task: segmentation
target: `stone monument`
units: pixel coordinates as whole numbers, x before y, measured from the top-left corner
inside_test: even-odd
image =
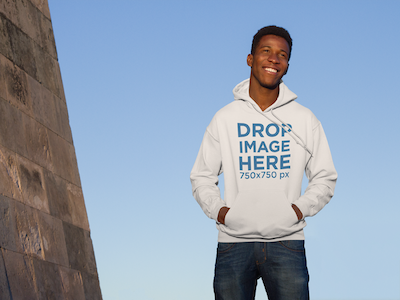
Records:
[[[72,300],[89,299],[102,299],[89,226],[70,127],[48,4],[47,0],[0,0],[0,300],[39,299]]]

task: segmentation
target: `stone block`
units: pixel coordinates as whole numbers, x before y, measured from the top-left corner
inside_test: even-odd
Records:
[[[18,173],[20,181],[20,188],[22,192],[23,198],[24,203],[29,206],[45,212],[50,213],[46,191],[45,185],[44,181],[43,168],[32,162],[22,157],[17,155]]]
[[[10,0],[6,1],[0,1],[0,12],[4,14],[6,18],[10,20],[12,23],[17,24],[19,23],[19,17],[20,19],[19,13],[17,7],[17,1],[13,0],[14,1],[8,1]]]
[[[39,43],[40,39],[40,17],[41,13],[36,6],[31,3],[31,1],[20,0],[16,0],[16,5],[19,15],[17,26],[32,39],[38,43]]]
[[[54,69],[53,74],[55,79],[55,83],[57,87],[57,93],[55,93],[56,96],[64,101],[66,104],[65,95],[62,79],[60,67],[58,61],[54,59],[53,61],[54,65]]]
[[[22,254],[7,250],[3,250],[4,261],[9,283],[12,296],[12,299],[25,300],[39,300],[35,283],[35,279],[34,268],[32,258],[26,256]]]
[[[28,85],[32,103],[33,115],[36,120],[51,130],[55,131],[52,125],[57,116],[55,115],[55,111],[53,102],[52,97],[53,99],[53,94],[46,88],[35,79],[31,76],[27,76]]]
[[[12,1],[1,1],[0,6],[0,12],[3,12],[4,16],[8,19],[17,27],[34,41],[38,44],[54,57],[56,58],[54,38],[51,27],[51,24],[48,7],[44,10],[43,4],[43,0],[30,1],[22,0],[14,0]]]
[[[72,223],[71,209],[70,209],[68,193],[67,192],[66,180],[56,175],[51,172],[44,170],[44,174],[45,178],[47,194],[50,211],[51,215],[57,218],[67,222]]]
[[[16,230],[17,236],[16,241],[17,251],[42,260],[44,259],[44,249],[42,240],[40,234],[40,225],[38,221],[37,211],[34,209],[21,203],[15,202],[14,210],[15,216]]]
[[[15,251],[17,250],[16,245],[16,237],[17,237],[15,220],[14,203],[15,201],[3,196],[0,196],[0,247],[10,250]]]
[[[63,289],[65,300],[85,300],[85,296],[83,284],[81,275],[79,271],[63,267],[60,266],[60,271]]]
[[[51,216],[45,213],[14,201],[3,196],[0,196],[0,246],[3,248],[27,254],[27,255],[59,265],[69,266],[68,256],[64,234],[64,230],[62,221]]]
[[[10,62],[5,56],[0,53],[0,99],[7,100],[7,92],[6,88],[7,84],[7,80],[8,80],[6,76],[7,75],[6,71],[5,73],[6,67]],[[1,35],[0,37],[0,44],[1,42]],[[0,24],[1,27],[1,23]]]
[[[48,136],[48,131],[45,126],[41,124],[33,119],[26,117],[24,125],[25,142],[27,146],[27,157],[34,162],[43,167],[49,170],[53,170],[53,165],[52,158],[50,152],[50,144]]]
[[[49,172],[44,172],[50,211],[51,215],[64,221],[89,231],[89,225],[85,205],[81,188],[74,185],[62,178]]]
[[[88,231],[90,230],[89,225],[86,208],[82,191],[82,189],[71,183],[67,182],[67,192],[69,199],[69,203],[71,212],[72,224],[81,228]]]
[[[0,144],[9,149],[15,152],[24,156],[28,154],[24,130],[24,126],[26,115],[6,101],[0,99]]]
[[[13,57],[10,40],[8,33],[7,27],[6,25],[8,21],[0,14],[0,53],[6,57],[11,60]]]
[[[20,201],[22,202],[23,200],[21,187],[18,172],[18,168],[17,159],[15,153],[11,151],[4,147],[0,143],[0,194]],[[1,124],[0,126],[0,132],[1,130]]]
[[[28,92],[28,86],[27,77],[26,73],[17,66],[13,64],[8,60],[4,62],[4,69],[6,80],[6,84],[7,100],[14,106],[28,115],[32,116],[32,107],[31,98]]]
[[[51,216],[45,213],[39,212],[38,211],[38,215],[40,227],[40,232],[41,238],[43,242],[44,254],[44,259],[49,262],[50,262],[67,267],[69,266],[68,257],[63,227],[62,221]]]
[[[89,232],[66,222],[63,222],[64,232],[65,237],[69,261],[71,268],[97,276],[97,272],[93,248],[92,243]]]
[[[3,254],[3,252],[0,248],[0,299],[5,300],[12,300],[11,296],[11,292],[7,276],[6,270],[5,268]]]
[[[58,68],[56,69],[56,73],[54,74],[58,83],[59,88],[60,88],[58,97],[65,103],[66,103],[66,100],[64,88],[62,80],[61,72],[58,61],[57,60],[57,64]]]
[[[69,120],[68,110],[65,101],[56,96],[53,96],[57,118],[56,119],[57,123],[56,126],[57,130],[56,132],[68,142],[72,144],[73,144],[72,134],[70,125]]]
[[[48,131],[48,133],[50,144],[50,152],[51,158],[54,168],[54,172],[61,177],[80,187],[81,186],[74,146],[58,135],[51,131]]]
[[[34,118],[39,122],[65,139],[72,144],[72,136],[70,128],[67,108],[66,104],[49,90],[30,76],[27,76],[28,85],[31,98]]]
[[[50,20],[51,19],[50,14],[48,3],[48,1],[46,0],[31,0],[34,5],[41,11],[44,16]]]
[[[13,56],[13,62],[28,74],[34,78],[38,78],[37,73],[36,60],[34,50],[36,44],[34,42],[28,35],[24,33],[18,28],[13,24],[7,21],[7,28],[10,39]]]
[[[55,40],[51,22],[49,18],[48,18],[42,14],[40,14],[40,44],[45,51],[49,54],[55,59],[57,60],[58,59],[57,54]]]
[[[81,272],[83,283],[85,295],[85,300],[101,300],[102,296],[99,281],[98,276],[86,273],[87,272]]]
[[[39,45],[35,44],[33,46],[33,53],[37,68],[37,76],[31,76],[36,79],[57,96],[61,98],[61,94],[62,88],[59,81],[58,74],[58,70],[59,66],[57,60],[50,55],[46,52]]]
[[[55,264],[37,260],[32,258],[35,274],[35,278],[34,278],[38,296],[39,299],[54,300],[63,300],[65,299],[63,290],[63,286],[59,266]]]

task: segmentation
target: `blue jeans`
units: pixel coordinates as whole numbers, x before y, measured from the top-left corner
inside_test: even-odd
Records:
[[[269,300],[309,300],[309,294],[308,283],[309,279],[303,240],[292,240],[288,241],[272,242],[222,243],[218,243],[214,282],[214,291],[216,300],[253,300],[255,296],[255,292],[258,278],[262,278]]]

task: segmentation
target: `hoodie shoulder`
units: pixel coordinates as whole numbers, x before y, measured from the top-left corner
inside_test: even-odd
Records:
[[[312,125],[313,129],[314,128],[320,124],[320,122],[311,110],[296,101],[292,101],[287,105],[286,106],[282,107],[283,110],[288,109],[289,113],[291,113],[297,117],[305,119],[310,121]]]

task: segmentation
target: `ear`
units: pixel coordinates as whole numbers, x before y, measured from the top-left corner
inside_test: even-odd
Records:
[[[250,67],[252,67],[253,61],[253,55],[252,54],[248,54],[247,59],[247,65]]]
[[[284,74],[285,76],[287,73],[289,68],[289,64],[288,63],[286,70]]]

